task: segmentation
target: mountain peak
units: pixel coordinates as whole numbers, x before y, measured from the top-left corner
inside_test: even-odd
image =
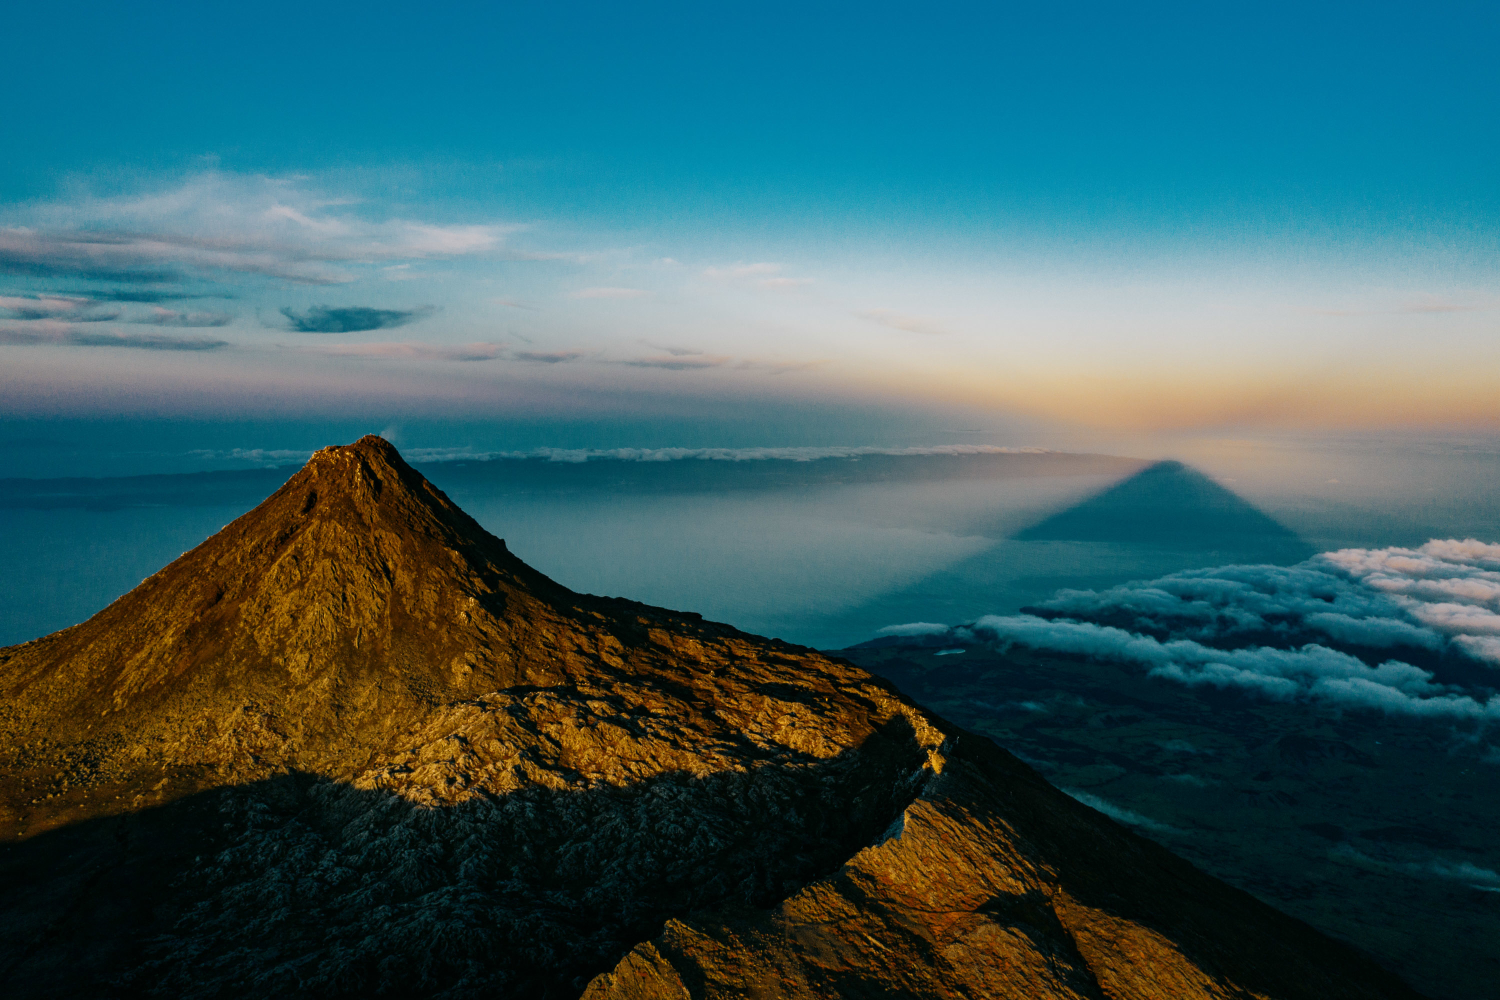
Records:
[[[893,686],[842,660],[667,609],[573,593],[522,563],[377,437],[321,451],[263,503],[81,625],[0,653],[0,914],[0,962],[9,996],[560,997],[745,996],[777,983],[785,997],[900,995],[1053,998],[1139,997],[1410,1000],[1413,994],[1375,965],[1219,882],[1054,789],[1017,759],[903,698]]]
[[[528,567],[402,459],[390,443],[371,435],[348,446],[321,449],[270,498],[148,579],[87,622],[2,654],[21,670],[35,718],[93,720],[159,714],[176,706],[202,721],[239,711],[242,702],[271,699],[293,709],[300,727],[325,723],[357,728],[366,712],[386,712],[404,697],[459,696],[524,683],[553,683],[558,671],[520,655],[537,631],[578,616],[580,599]]]

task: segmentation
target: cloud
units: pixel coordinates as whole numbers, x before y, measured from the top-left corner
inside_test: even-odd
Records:
[[[882,635],[906,636],[929,635],[946,635],[949,631],[949,626],[940,623],[918,622],[889,626],[880,629],[877,634]]]
[[[252,462],[258,464],[273,466],[288,464],[303,465],[314,453],[310,450],[268,449],[246,449],[236,448],[224,450],[198,449],[187,452],[192,457],[210,461],[228,459]]]
[[[573,292],[570,297],[577,299],[622,299],[639,298],[651,294],[644,290],[621,287],[590,287]]]
[[[886,308],[874,308],[855,311],[855,316],[895,330],[926,335],[942,335],[947,332],[934,320],[930,318],[899,313]]]
[[[627,359],[616,363],[631,367],[652,368],[674,371],[695,371],[728,368],[745,371],[757,371],[772,374],[779,374],[816,367],[827,362],[822,360],[795,362],[782,362],[743,358],[737,359],[731,356],[711,355],[696,349],[658,345],[641,341],[667,353],[665,357]]]
[[[665,462],[672,461],[721,461],[726,462],[781,461],[809,462],[830,459],[855,459],[867,456],[923,456],[1045,454],[1042,449],[971,445],[949,445],[945,446],[890,448],[873,446],[841,447],[679,448],[564,449],[546,448],[514,452],[476,452],[465,449],[429,449],[412,451],[413,461],[494,461],[540,459],[553,462],[576,463],[591,461]],[[948,626],[929,623],[916,623],[943,632],[948,631]],[[898,630],[908,626],[892,626]]]
[[[706,353],[700,349],[663,344],[644,339],[639,342],[645,345],[673,356],[686,356],[701,355]]]
[[[1136,812],[1116,805],[1094,795],[1076,789],[1062,788],[1063,792],[1078,801],[1122,824],[1161,834],[1177,834],[1182,832],[1174,827],[1158,822]]]
[[[89,297],[54,294],[40,294],[31,296],[0,296],[0,318],[21,321],[56,320],[71,323],[89,323],[117,321],[133,324],[178,327],[215,327],[227,325],[234,317],[223,313],[207,311],[185,312],[154,307],[146,312],[128,316],[117,306],[102,306],[98,300]]]
[[[1359,309],[1312,309],[1313,314],[1334,317],[1351,317],[1385,315],[1438,314],[1457,313],[1481,311],[1491,307],[1487,304],[1472,302],[1458,302],[1435,295],[1426,294],[1392,307]]]
[[[675,371],[689,371],[723,367],[734,361],[733,357],[712,355],[694,354],[652,358],[632,359],[619,362],[627,366],[645,368],[652,368]]]
[[[516,351],[510,356],[517,360],[546,363],[551,364],[568,362],[582,358],[586,356],[586,352],[573,350],[550,352],[528,351]]]
[[[811,284],[812,279],[791,277],[781,274],[783,266],[779,263],[759,262],[760,263],[738,264],[721,268],[705,268],[701,275],[710,280],[725,282],[747,283],[764,289],[785,291]]]
[[[104,330],[78,328],[68,324],[47,321],[22,328],[0,325],[0,344],[15,345],[44,345],[49,344],[84,347],[112,347],[162,351],[182,351],[193,352],[217,350],[231,346],[227,341],[204,338],[181,338],[160,334],[127,334]]]
[[[1409,314],[1435,314],[1477,311],[1483,307],[1477,305],[1455,302],[1433,295],[1426,295],[1402,304],[1396,308],[1393,312]]]
[[[99,309],[97,302],[85,297],[41,294],[32,296],[0,296],[0,319],[27,321],[47,319],[58,319],[70,322],[97,322],[114,320],[120,316],[120,310],[116,308]]]
[[[0,228],[0,273],[33,277],[66,277],[140,283],[159,283],[179,280],[182,272],[175,266],[164,266],[162,261],[146,255],[119,249],[119,240],[73,236],[68,234],[40,234],[24,228]]]
[[[333,345],[325,347],[299,349],[327,356],[336,357],[430,360],[463,362],[496,360],[509,357],[505,343],[479,342],[463,345],[438,345],[419,342],[379,342],[375,343]]]
[[[823,366],[829,362],[825,359],[796,362],[781,362],[750,359],[742,359],[733,366],[739,370],[760,371],[775,375],[797,371],[801,371]]]
[[[428,360],[462,362],[504,360],[549,364],[565,363],[587,357],[587,352],[576,350],[546,351],[513,351],[504,342],[478,342],[461,345],[448,345],[409,341],[342,344],[315,347],[297,346],[287,349],[333,357]]]
[[[91,278],[133,283],[161,283],[181,280],[186,274],[238,273],[316,285],[336,284],[355,280],[350,266],[489,254],[505,256],[548,256],[510,252],[504,245],[508,235],[520,227],[497,225],[436,225],[418,220],[372,219],[361,214],[354,199],[327,196],[309,187],[306,180],[208,171],[184,179],[175,186],[132,197],[106,198],[86,196],[69,202],[33,205],[20,213],[28,224],[0,229],[0,272],[30,276]]]
[[[279,311],[290,322],[292,331],[307,333],[342,333],[397,328],[425,317],[436,311],[432,305],[409,310],[381,309],[369,307],[333,307],[320,305],[310,307],[299,314],[288,306]]]
[[[1329,850],[1330,857],[1400,872],[1420,878],[1430,878],[1434,877],[1468,883],[1471,888],[1489,892],[1500,892],[1500,874],[1491,869],[1483,868],[1468,861],[1451,862],[1445,859],[1435,858],[1424,861],[1412,861],[1386,860],[1370,856],[1347,843],[1339,843]]]
[[[234,317],[229,314],[210,311],[196,311],[186,312],[159,308],[155,308],[145,315],[128,321],[134,324],[184,328],[198,328],[221,327],[230,323]]]
[[[755,283],[760,287],[775,290],[789,290],[812,284],[812,279],[778,276],[764,279]]]
[[[1500,722],[1500,670],[1500,642],[1500,546],[1469,540],[1434,540],[1419,548],[1349,549],[1321,554],[1295,566],[1230,566],[1179,573],[1096,592],[1067,590],[1019,615],[987,616],[947,630],[939,639],[1004,648],[1018,646],[1143,666],[1148,675],[1187,685],[1234,689],[1272,699],[1299,699],[1421,717]],[[921,635],[933,640],[929,622],[883,629],[885,635]],[[1475,666],[1459,670],[1454,657]]]
[[[533,310],[536,308],[514,300],[502,298],[493,298],[489,300],[495,304],[510,308],[514,308],[526,310]]]
[[[157,303],[202,298],[233,298],[223,293],[196,293],[165,291],[146,289],[127,289],[88,292],[87,297],[100,301],[136,303]]]
[[[748,278],[763,278],[767,276],[776,275],[782,268],[782,264],[767,262],[747,264],[738,264],[723,268],[706,268],[702,273],[704,277],[714,280],[738,280]]]

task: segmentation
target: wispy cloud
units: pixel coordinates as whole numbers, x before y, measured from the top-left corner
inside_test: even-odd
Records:
[[[1044,453],[1041,449],[959,445],[894,448],[868,446],[723,448],[597,449],[572,449],[542,448],[526,451],[477,452],[470,449],[414,449],[406,453],[412,461],[489,461],[537,459],[563,463],[580,463],[592,461],[668,462],[673,461],[706,461],[729,462],[774,461],[809,462],[830,459],[845,459],[876,455],[901,456],[1035,454]],[[931,625],[938,632],[946,631],[947,626]]]
[[[1387,315],[1408,315],[1460,313],[1482,311],[1492,307],[1492,303],[1474,300],[1460,301],[1428,293],[1391,306],[1364,308],[1312,309],[1313,314],[1334,317],[1349,317]]]
[[[463,362],[496,360],[509,357],[507,344],[496,342],[479,342],[462,345],[443,345],[418,342],[378,342],[374,343],[332,345],[324,347],[296,349],[333,357],[429,360]]]
[[[783,275],[783,264],[771,262],[737,264],[725,267],[709,267],[702,271],[702,277],[714,281],[739,283],[770,290],[786,291],[812,284],[812,279]]]
[[[729,356],[695,354],[662,357],[631,359],[620,362],[625,365],[633,367],[662,369],[676,371],[698,370],[723,367],[732,363],[735,359]]]
[[[304,179],[238,175],[209,171],[189,178],[172,187],[141,196],[122,198],[87,197],[73,201],[32,206],[24,213],[26,225],[0,229],[0,272],[37,277],[77,277],[133,283],[162,283],[180,280],[190,273],[212,276],[216,272],[258,275],[307,284],[336,284],[354,280],[348,265],[503,253],[506,236],[520,227],[497,225],[437,225],[415,220],[373,220],[361,215],[351,200],[324,196],[306,186]]]
[[[931,318],[900,313],[886,308],[872,308],[856,311],[854,315],[861,318],[895,330],[926,335],[941,335],[947,332],[937,321]]]
[[[1181,834],[1181,830],[1159,822],[1134,811],[1114,804],[1097,796],[1077,789],[1063,788],[1062,791],[1079,802],[1088,806],[1122,824],[1159,834]]]
[[[62,345],[66,346],[128,348],[158,351],[185,351],[190,352],[213,351],[231,346],[227,341],[205,338],[183,338],[160,334],[130,334],[94,328],[85,329],[53,321],[45,321],[21,327],[0,325],[0,344],[17,345]]]
[[[1394,311],[1400,313],[1416,314],[1427,313],[1449,313],[1477,311],[1485,307],[1478,304],[1452,301],[1438,296],[1426,295],[1399,305]]]
[[[149,289],[127,288],[77,293],[96,301],[134,303],[157,303],[205,298],[231,298],[235,297],[222,292],[202,293],[155,290]]]
[[[577,299],[627,299],[644,297],[651,294],[645,290],[623,287],[590,287],[573,292],[570,297]]]
[[[279,311],[290,322],[292,331],[306,333],[342,333],[397,328],[430,315],[437,310],[431,305],[408,310],[384,309],[369,307],[335,307],[319,305],[310,307],[299,313],[287,306]]]
[[[0,296],[0,319],[19,321],[55,320],[72,324],[119,321],[127,324],[196,328],[225,326],[233,319],[232,315],[213,311],[177,311],[155,306],[143,312],[128,313],[114,305],[104,305],[92,297],[41,294],[32,296]]]
[[[684,372],[728,369],[779,374],[812,368],[827,363],[821,360],[789,362],[742,358],[725,355],[711,355],[700,351],[677,348],[668,350],[667,356],[627,359],[616,363],[632,367]]]
[[[643,339],[640,343],[675,357],[702,355],[706,353],[701,349],[657,343],[652,341]]]
[[[574,350],[548,352],[544,351],[521,351],[515,352],[510,356],[517,360],[550,364],[569,362],[583,358],[587,356],[586,352]]]
[[[108,307],[100,308],[97,302],[87,297],[42,294],[33,296],[0,296],[0,319],[27,321],[49,319],[58,319],[73,322],[97,322],[114,320],[121,315],[121,309]]]
[[[405,342],[379,342],[311,347],[299,346],[283,348],[330,357],[458,362],[499,361],[515,361],[548,364],[566,363],[587,357],[588,353],[580,350],[539,351],[513,351],[505,342],[477,342],[459,345],[451,345],[409,341]]]
[[[198,328],[221,327],[229,324],[234,317],[229,314],[211,311],[178,311],[158,307],[151,310],[144,315],[130,320],[133,324],[183,328]]]

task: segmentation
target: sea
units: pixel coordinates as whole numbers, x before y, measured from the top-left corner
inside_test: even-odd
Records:
[[[407,449],[408,460],[524,560],[571,589],[693,611],[751,632],[823,649],[845,648],[902,623],[958,624],[988,614],[1011,614],[1066,589],[1096,589],[1182,570],[1242,563],[1291,564],[1323,550],[1419,545],[1438,537],[1500,542],[1500,438],[1467,435],[1379,438],[1193,439],[1147,454],[1100,454],[982,445],[681,449],[535,449],[521,453],[433,447]],[[132,475],[128,456],[110,462],[107,476],[56,468],[0,480],[0,646],[22,642],[83,621],[269,495],[299,467],[307,452],[244,449],[177,456],[172,471]]]

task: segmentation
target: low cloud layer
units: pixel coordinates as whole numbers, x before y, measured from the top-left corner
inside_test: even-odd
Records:
[[[39,294],[27,296],[0,296],[0,318],[17,321],[54,320],[64,320],[70,322],[102,322],[115,320],[123,314],[119,308],[104,306],[92,298],[81,296]]]
[[[775,460],[805,462],[828,459],[868,456],[908,456],[1046,454],[1042,449],[989,446],[949,445],[925,447],[887,448],[870,446],[848,447],[672,448],[569,449],[541,448],[528,451],[478,452],[461,449],[411,449],[405,453],[410,460],[423,462],[537,459],[563,463],[581,463],[591,461],[628,461],[635,462],[706,461],[740,462]],[[932,626],[942,630],[946,626]]]
[[[342,344],[319,347],[294,347],[288,349],[330,357],[428,360],[462,362],[504,360],[548,364],[558,364],[577,360],[587,356],[586,352],[575,350],[551,351],[515,351],[503,342],[478,342],[454,345],[407,341]]]
[[[436,311],[431,305],[408,310],[385,309],[359,306],[337,307],[317,305],[299,312],[289,307],[280,310],[293,331],[305,333],[343,333],[398,328],[426,317]]]
[[[402,453],[409,462],[424,463],[523,460],[542,460],[555,463],[576,464],[592,461],[662,462],[685,461],[753,462],[758,461],[794,461],[799,462],[878,455],[911,456],[1046,454],[1042,449],[987,446],[950,445],[906,448],[848,447],[598,449],[539,448],[526,451],[476,451],[465,448],[404,448]],[[235,459],[268,464],[282,464],[288,461],[305,461],[313,451],[270,449],[233,449],[221,451],[201,450],[190,452],[193,456],[209,460]],[[896,626],[895,629],[914,629],[921,634],[949,631],[947,625],[920,623],[912,626]]]
[[[1062,591],[1051,600],[1018,616],[987,616],[951,629],[918,622],[882,630],[891,636],[924,636],[928,642],[961,642],[1005,648],[1016,646],[1140,665],[1149,675],[1187,685],[1236,689],[1275,699],[1305,699],[1348,707],[1435,718],[1500,721],[1500,557],[1500,546],[1472,540],[1433,540],[1420,548],[1350,549],[1324,553],[1293,567],[1254,565],[1189,571],[1100,591]]]
[[[1151,819],[1141,814],[1109,802],[1099,797],[1077,789],[1063,788],[1062,791],[1079,802],[1109,817],[1119,823],[1157,834],[1175,834],[1183,832],[1173,827]]]
[[[483,342],[460,345],[440,345],[417,342],[380,342],[381,343],[345,344],[311,349],[313,353],[334,357],[344,357],[457,361],[487,361],[509,357],[507,346],[503,343]]]
[[[231,346],[228,341],[199,337],[177,337],[164,334],[146,333],[125,333],[94,327],[83,327],[49,321],[17,325],[0,325],[0,345],[57,345],[79,347],[127,348],[158,351],[174,351],[197,352],[218,350]]]
[[[24,322],[50,320],[71,323],[93,323],[117,321],[130,324],[172,327],[220,327],[228,324],[234,317],[230,314],[214,311],[180,311],[153,305],[149,309],[128,311],[112,303],[121,302],[156,301],[113,295],[73,295],[43,294],[18,296],[0,295],[0,319]]]

